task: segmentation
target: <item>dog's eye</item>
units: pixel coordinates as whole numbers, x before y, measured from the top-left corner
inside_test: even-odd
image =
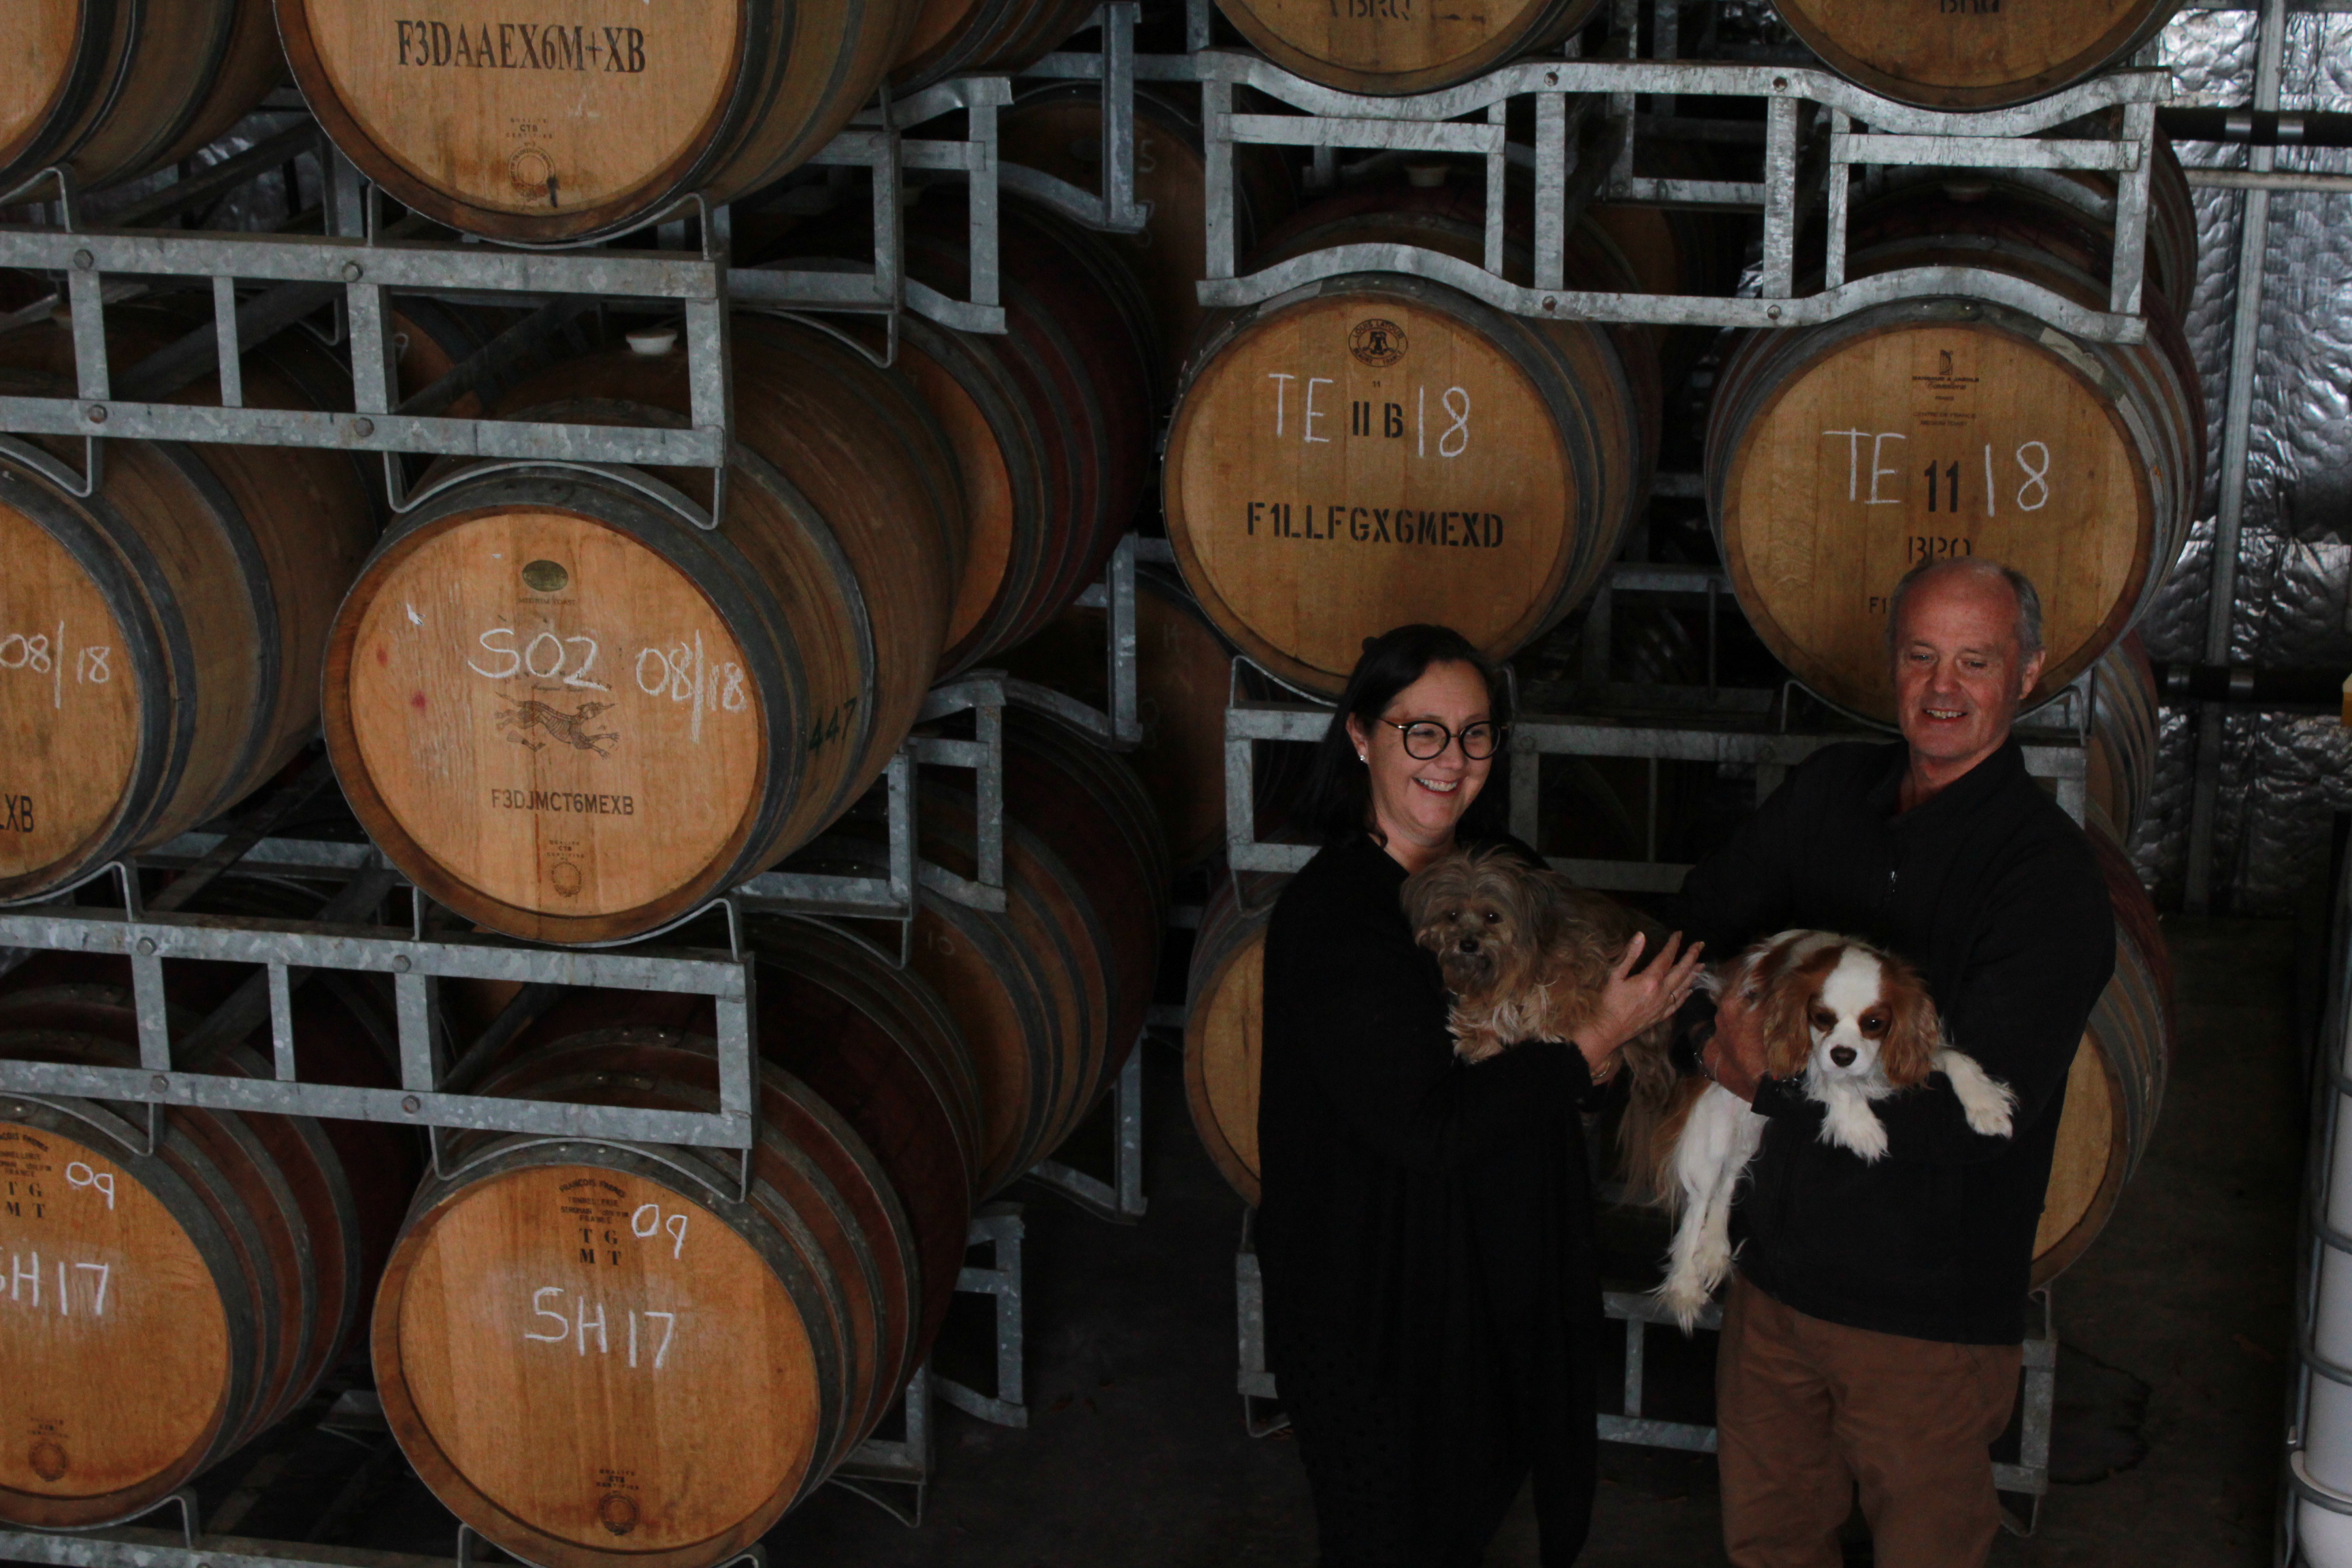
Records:
[[[1812,1027],[1825,1032],[1834,1029],[1838,1022],[1836,1015],[1825,1009],[1816,1009],[1811,1016]]]
[[[1486,910],[1484,916],[1488,924],[1498,923],[1501,918],[1499,912],[1495,910]]]
[[[1884,1034],[1888,1026],[1889,1020],[1885,1013],[1873,1012],[1864,1015],[1860,1023],[1861,1031],[1866,1036],[1874,1037]]]

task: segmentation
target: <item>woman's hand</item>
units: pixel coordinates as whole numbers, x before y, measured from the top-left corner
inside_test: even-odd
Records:
[[[1646,935],[1637,931],[1609,978],[1594,1024],[1580,1031],[1577,1041],[1596,1082],[1610,1075],[1618,1051],[1629,1041],[1674,1015],[1695,984],[1705,944],[1694,942],[1686,952],[1681,951],[1682,932],[1671,934],[1659,956],[1637,975],[1632,972],[1646,948]]]

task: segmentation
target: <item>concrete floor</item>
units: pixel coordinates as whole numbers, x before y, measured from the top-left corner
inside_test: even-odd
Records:
[[[2270,1561],[2291,1333],[2292,1244],[2303,1144],[2303,1078],[2293,1028],[2294,942],[2291,927],[2261,921],[2168,921],[2179,977],[2180,1037],[2160,1121],[2139,1173],[2102,1239],[2054,1290],[2063,1353],[2052,1464],[2059,1475],[2032,1540],[2002,1539],[1991,1560],[2003,1568],[2121,1568],[2158,1562],[2178,1568],[2252,1568]],[[769,1537],[771,1562],[1020,1568],[1073,1564],[1307,1566],[1314,1561],[1310,1503],[1289,1444],[1246,1437],[1233,1382],[1235,1363],[1231,1264],[1242,1209],[1200,1153],[1188,1128],[1173,1052],[1150,1053],[1149,1217],[1131,1230],[1088,1220],[1052,1197],[1027,1194],[1030,1430],[1005,1432],[947,1411],[940,1418],[940,1473],[924,1528],[909,1531],[862,1500],[835,1490],[814,1500]],[[1711,1460],[1610,1447],[1586,1564],[1606,1568],[1721,1562]],[[1522,1513],[1497,1541],[1491,1563],[1535,1563],[1532,1518]]]
[[[2168,921],[2180,978],[2180,1037],[2158,1130],[2106,1234],[2055,1291],[2063,1348],[2051,1489],[2035,1538],[2000,1541],[1992,1560],[2002,1568],[2258,1568],[2271,1560],[2291,1330],[2292,1245],[2304,1140],[2303,1080],[2294,1033],[2295,938],[2282,923]],[[1186,1119],[1176,1053],[1158,1045],[1147,1054],[1149,1216],[1137,1227],[1110,1226],[1025,1186],[1028,1430],[1007,1430],[940,1410],[937,1478],[922,1528],[908,1529],[861,1498],[830,1488],[778,1526],[766,1542],[770,1563],[971,1568],[1309,1568],[1315,1557],[1310,1502],[1290,1443],[1245,1436],[1238,1396],[1232,1267],[1243,1208],[1202,1154]],[[455,1525],[389,1448],[287,1437],[272,1486],[231,1527],[245,1536],[289,1536],[447,1556]],[[1609,1446],[1587,1564],[1609,1568],[1721,1562],[1712,1459]],[[1537,1562],[1531,1519],[1508,1523],[1489,1560],[1514,1568]],[[971,1376],[982,1323],[961,1322],[940,1361]],[[235,1462],[206,1479],[205,1516],[217,1517],[245,1467]],[[1706,1418],[1705,1409],[1660,1410],[1674,1376],[1655,1364],[1652,1413]],[[1705,1401],[1704,1362],[1683,1380],[1685,1400]]]

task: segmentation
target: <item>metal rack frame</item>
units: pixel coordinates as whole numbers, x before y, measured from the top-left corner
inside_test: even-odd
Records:
[[[1809,326],[1894,300],[1957,295],[2011,307],[2084,341],[2144,342],[2140,300],[2156,105],[2170,95],[2164,71],[2114,72],[2025,106],[1967,113],[1917,109],[1875,96],[1822,70],[1769,65],[1625,60],[1527,59],[1445,91],[1391,98],[1349,94],[1307,82],[1249,53],[1211,48],[1189,59],[1201,88],[1208,158],[1207,267],[1199,299],[1213,308],[1254,305],[1323,279],[1360,271],[1402,272],[1444,282],[1502,310],[1536,318],[1744,328]],[[2106,310],[2094,310],[2022,279],[1964,267],[1912,268],[1853,280],[1845,277],[1850,170],[1895,166],[2108,171],[2118,174],[2115,246]],[[1483,266],[1412,245],[1360,244],[1329,247],[1236,277],[1234,146],[1247,143],[1467,154],[1486,159],[1487,204]],[[1566,289],[1564,242],[1581,205],[1591,198],[1753,209],[1765,222],[1761,283],[1757,297],[1658,296]],[[1635,96],[1752,98],[1767,106],[1761,182],[1664,180],[1634,175]],[[1507,121],[1511,99],[1535,100],[1533,286],[1505,280]],[[1827,208],[1826,274],[1821,292],[1796,294],[1797,233],[1820,198]],[[2113,139],[2044,136],[2068,121],[2107,109],[2120,111],[2122,134]],[[1301,112],[1234,113],[1232,92],[1245,85]]]

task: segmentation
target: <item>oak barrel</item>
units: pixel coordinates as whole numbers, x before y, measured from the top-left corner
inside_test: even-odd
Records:
[[[2090,823],[2116,844],[2129,844],[2153,784],[2160,730],[2160,704],[2155,671],[2137,632],[2121,640],[2095,667],[2090,729],[2085,742],[2086,796]]]
[[[901,743],[940,659],[964,542],[953,454],[907,383],[812,327],[745,316],[732,329],[736,455],[720,529],[705,532],[656,504],[624,474],[506,472],[456,486],[420,510],[372,556],[339,612],[327,656],[324,706],[329,748],[352,808],[377,845],[429,895],[481,926],[540,941],[620,939],[671,921],[802,845],[864,793]],[[501,403],[506,416],[596,420],[688,406],[684,353],[593,355],[529,381]],[[708,497],[707,476],[672,470],[668,479]]]
[[[2035,1240],[2032,1284],[2042,1285],[2076,1261],[2103,1228],[2144,1152],[2159,1113],[2175,1034],[2172,965],[2154,906],[2124,850],[2095,824],[2088,834],[2108,887],[2116,923],[2116,970],[2093,1011],[2070,1072],[2049,1183]]]
[[[1470,79],[1517,58],[1560,42],[1595,13],[1599,0],[1513,0],[1479,8],[1439,5],[1429,0],[1219,0],[1220,9],[1250,42],[1281,68],[1325,86],[1360,94],[1394,95],[1432,91]]]
[[[78,190],[91,190],[168,166],[220,137],[284,76],[268,0],[181,0],[163,5],[134,0],[14,0],[0,9],[0,58],[9,61],[12,88],[0,100],[0,195],[13,189],[51,165],[67,166]],[[33,194],[55,196],[52,187]]]
[[[650,6],[642,0],[579,0],[557,17],[518,16],[488,0],[277,0],[287,59],[310,107],[342,153],[405,206],[459,230],[509,241],[551,243],[622,233],[664,216],[693,195],[721,204],[775,180],[820,150],[871,97],[901,52],[919,9],[918,0],[723,0],[690,6]]]
[[[2054,92],[2123,61],[2159,30],[2179,6],[2179,0],[2117,0],[2051,5],[2001,5],[2000,0],[1938,0],[1934,9],[1886,5],[1869,0],[1774,0],[1776,15],[1832,68],[1873,92],[1904,102],[1938,109],[1985,109],[2020,102]]]
[[[70,882],[112,858],[162,841],[233,805],[287,762],[318,721],[317,670],[335,603],[373,541],[378,523],[370,479],[353,456],[313,449],[120,440],[106,442],[98,493],[81,499],[18,454],[0,459],[0,900],[20,900]],[[349,397],[345,374],[302,332],[286,332],[244,356],[244,390],[248,406],[316,410]],[[0,389],[21,395],[72,396],[75,383],[69,331],[47,323],[0,336]],[[133,365],[176,339],[191,323],[165,312],[116,306],[110,354]],[[217,384],[208,376],[173,397],[216,402]],[[51,457],[79,466],[79,444],[42,442]]]
[[[1006,712],[1005,912],[989,913],[919,888],[909,965],[939,992],[971,1048],[981,1079],[984,1125],[980,1194],[990,1196],[1057,1149],[1114,1082],[1143,1024],[1166,910],[1166,861],[1148,800],[1124,763],[1050,720],[1015,710]],[[965,879],[977,872],[973,796],[952,784],[926,780],[918,797],[919,848],[923,858]],[[877,875],[887,873],[887,851],[870,823],[855,819],[812,847],[801,865]]]
[[[892,994],[839,1036],[860,1049],[836,1063],[840,1080],[870,1074],[870,1095],[846,1112],[773,1059],[757,1063],[757,1132],[749,1199],[740,1199],[732,1152],[491,1137],[461,1143],[456,1174],[425,1183],[384,1273],[374,1312],[375,1384],[402,1451],[446,1506],[489,1541],[547,1568],[619,1563],[695,1568],[733,1557],[821,1482],[885,1415],[922,1358],[961,1257],[972,1194],[957,1144],[939,1137],[944,1103],[898,1092],[923,1069],[893,1029],[908,982],[869,956],[836,985],[801,971],[803,994],[824,999],[812,1031],[863,1013],[872,986]],[[482,1094],[676,1110],[718,1108],[718,1057],[709,1037],[652,1025],[618,1025],[542,1043],[481,1082]],[[891,1142],[879,1148],[851,1114]]]
[[[28,1527],[88,1527],[140,1514],[300,1407],[352,1342],[419,1165],[415,1133],[404,1128],[175,1106],[162,1113],[163,1140],[149,1153],[145,1108],[72,1098],[0,1096],[0,1239],[10,1305],[0,1337],[0,1415],[18,1438],[0,1449],[0,1521]],[[0,1001],[0,1058],[136,1068],[139,1034],[127,960],[44,952],[8,974]],[[306,1081],[391,1086],[390,996],[357,976],[315,975],[290,996]],[[251,972],[226,965],[169,965],[165,984],[176,1034],[184,1039]],[[268,1025],[178,1064],[186,1069],[264,1079],[273,1077]],[[259,913],[260,908],[208,896],[203,906],[216,912]]]
[[[1207,316],[1196,291],[1205,269],[1207,170],[1197,109],[1178,100],[1168,87],[1139,87],[1134,100],[1134,184],[1136,199],[1151,206],[1144,229],[1131,235],[1105,235],[1102,241],[1133,274],[1150,307],[1165,387],[1174,389]],[[1094,83],[1071,82],[1045,87],[1024,95],[999,116],[1000,158],[1033,169],[1091,194],[1099,194],[1101,180],[1101,94]],[[1243,252],[1297,204],[1297,180],[1280,149],[1247,143],[1234,146],[1234,244]]]
[[[1018,74],[1087,24],[1096,8],[1095,0],[917,0],[913,29],[889,77],[893,89],[905,94],[951,77],[987,74]]]
[[[1339,691],[1367,637],[1409,621],[1454,626],[1492,658],[1506,658],[1566,616],[1597,584],[1646,493],[1660,419],[1655,346],[1647,332],[1507,315],[1445,285],[1402,274],[1367,272],[1329,279],[1232,314],[1208,336],[1178,402],[1162,478],[1168,531],[1182,577],[1211,620],[1241,650],[1283,681],[1327,697]],[[1267,259],[1343,244],[1391,241],[1475,257],[1482,247],[1476,195],[1374,191],[1307,209],[1268,240]],[[1574,275],[1630,289],[1633,276],[1605,236],[1581,225],[1570,251]]]
[[[1000,293],[1008,319],[1005,334],[968,333],[909,314],[900,321],[900,364],[953,443],[964,496],[969,545],[940,672],[950,675],[1030,637],[1100,574],[1118,538],[1133,525],[1147,478],[1152,433],[1154,362],[1147,306],[1099,238],[1015,198],[1004,198],[999,213]],[[967,285],[968,206],[949,191],[929,195],[906,221],[908,276],[961,298]]]
[[[2146,609],[2186,542],[2200,492],[2205,425],[2196,374],[2168,300],[2153,289],[2147,293],[2147,342],[2134,346],[2078,342],[2015,310],[1985,301],[1944,297],[1873,307],[1818,327],[1750,333],[1725,366],[1706,433],[1706,486],[1722,556],[1743,610],[1769,651],[1811,689],[1837,706],[1881,721],[1893,716],[1885,616],[1888,596],[1905,572],[1922,560],[1974,555],[2022,569],[2041,589],[2048,658],[2036,698],[2048,697],[2107,651]],[[2046,209],[1992,187],[1962,202],[1915,186],[1890,205],[1857,215],[1853,275],[1960,263],[2017,276],[2100,310],[2106,291],[2084,267],[2098,257],[2087,225],[2050,221]]]
[[[1221,1174],[1250,1205],[1261,1201],[1257,1122],[1263,1025],[1263,969],[1265,926],[1286,877],[1254,873],[1223,881],[1202,913],[1188,976],[1184,1060],[1188,1107],[1203,1147]]]

